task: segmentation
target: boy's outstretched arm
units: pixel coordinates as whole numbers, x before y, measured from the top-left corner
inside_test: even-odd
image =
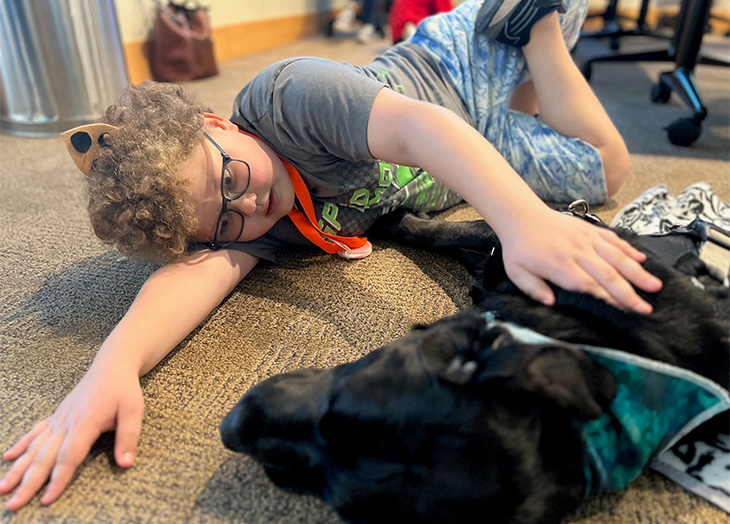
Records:
[[[197,252],[184,261],[166,265],[154,273],[143,286],[127,313],[102,345],[88,372],[51,415],[36,425],[2,456],[15,462],[0,483],[0,494],[6,494],[18,487],[6,504],[8,510],[17,510],[26,504],[50,477],[48,486],[40,501],[48,505],[59,497],[101,433],[116,430],[114,457],[119,466],[127,468],[133,464],[143,418],[143,398],[139,380],[206,318],[209,314],[255,266],[259,259],[247,254],[230,250]]]
[[[547,304],[554,304],[554,295],[546,281],[569,290],[586,292],[615,305],[642,313],[651,313],[651,306],[638,295],[632,285],[649,292],[661,289],[661,281],[644,270],[640,264],[646,257],[609,230],[604,230],[551,209],[542,202],[491,144],[473,128],[452,112],[444,108],[404,97],[387,89],[381,89],[372,108],[367,134],[370,151],[374,157],[401,164],[421,167],[465,198],[493,228],[502,242],[507,274],[520,289],[534,299]]]

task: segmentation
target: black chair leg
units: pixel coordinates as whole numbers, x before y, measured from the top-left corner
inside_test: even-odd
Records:
[[[590,38],[611,38],[610,48],[616,51],[619,47],[619,38],[623,32],[617,12],[617,8],[618,0],[611,0],[603,13],[588,16],[588,18],[599,17],[603,19],[603,27],[599,30],[591,32],[582,31],[579,37],[583,39]]]
[[[593,64],[597,62],[633,62],[640,61],[663,62],[670,62],[674,61],[673,47],[669,46],[668,48],[656,50],[633,53],[616,54],[594,57],[583,62],[580,67],[582,74],[589,82],[592,74]]]
[[[688,146],[695,142],[700,137],[702,130],[702,121],[707,117],[707,110],[701,93],[695,81],[693,70],[689,70],[678,66],[674,71],[665,72],[660,74],[659,82],[652,89],[652,100],[656,103],[666,103],[669,99],[672,92],[676,93],[680,98],[693,112],[691,117],[677,119],[665,128],[670,142],[675,145]]]
[[[670,142],[676,145],[688,146],[698,139],[702,131],[702,123],[707,115],[706,105],[694,78],[694,68],[697,63],[711,63],[728,67],[728,63],[701,57],[700,50],[705,28],[709,17],[712,0],[683,0],[677,30],[674,41],[676,68],[672,71],[661,73],[659,81],[652,89],[652,100],[656,103],[667,103],[672,92],[676,94],[692,112],[692,116],[688,118],[681,118],[671,123],[665,128]]]
[[[603,20],[603,27],[599,30],[591,32],[581,32],[581,39],[606,38],[610,39],[609,47],[613,50],[618,50],[620,45],[620,38],[626,36],[647,36],[665,39],[671,38],[666,35],[651,29],[647,25],[646,20],[649,4],[651,0],[642,0],[640,11],[638,18],[632,21],[634,26],[629,29],[624,29],[620,21],[623,17],[617,14],[617,10],[618,0],[611,0],[603,14],[592,16],[600,16]]]
[[[706,25],[709,17],[712,0],[682,0],[677,27],[669,45],[665,49],[627,54],[614,54],[588,59],[581,67],[584,76],[589,80],[592,72],[592,63],[599,62],[641,61],[670,61],[675,63],[675,70],[659,74],[659,82],[652,87],[651,100],[656,103],[667,103],[672,93],[676,93],[692,112],[692,117],[678,119],[665,128],[670,142],[676,145],[689,146],[701,136],[703,120],[707,117],[707,110],[702,96],[694,78],[694,68],[697,63],[704,64],[728,66],[727,62],[701,56],[700,49]],[[643,0],[641,13],[636,25],[643,28],[649,0]]]

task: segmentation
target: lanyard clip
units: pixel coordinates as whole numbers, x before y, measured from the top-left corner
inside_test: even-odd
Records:
[[[337,252],[337,255],[348,260],[355,260],[364,258],[368,256],[372,253],[372,244],[368,241],[360,247],[354,249],[347,246],[343,243],[329,237],[329,240],[339,246],[344,250]]]

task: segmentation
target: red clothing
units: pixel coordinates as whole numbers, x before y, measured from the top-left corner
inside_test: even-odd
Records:
[[[426,17],[437,13],[452,10],[452,0],[394,0],[389,15],[389,21],[393,42],[397,42],[401,40],[404,26],[407,22],[411,22],[416,25]]]

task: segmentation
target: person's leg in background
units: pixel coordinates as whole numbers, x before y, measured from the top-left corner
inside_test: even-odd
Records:
[[[358,2],[355,0],[350,0],[339,12],[335,18],[332,25],[332,30],[337,33],[351,33],[355,31],[355,24],[360,7]]]
[[[366,44],[373,40],[377,35],[384,36],[384,32],[381,22],[379,9],[382,2],[379,0],[362,0],[361,18],[362,24],[356,35],[356,39],[361,43]]]
[[[439,62],[442,70],[459,93],[474,121],[476,129],[490,141],[542,199],[566,203],[581,197],[592,203],[604,202],[608,196],[604,174],[604,160],[598,147],[591,142],[598,132],[602,140],[606,129],[616,131],[584,80],[576,78],[573,73],[579,73],[567,51],[577,40],[587,9],[588,0],[566,0],[566,13],[559,16],[558,34],[542,34],[537,41],[563,47],[557,54],[543,53],[533,45],[524,49],[502,43],[475,29],[479,16],[491,9],[492,16],[504,2],[500,0],[467,0],[452,11],[428,18],[419,25],[411,41],[430,50]],[[510,108],[510,101],[517,88],[528,78],[526,55],[529,55],[540,111],[540,118]],[[536,109],[529,96],[530,86],[518,90],[517,98],[523,99],[516,107],[528,111]],[[583,101],[577,104],[585,112],[579,115],[570,102],[577,94]],[[621,164],[624,156],[619,152],[616,164]],[[535,63],[538,55],[543,64]],[[598,124],[590,124],[596,117]]]

